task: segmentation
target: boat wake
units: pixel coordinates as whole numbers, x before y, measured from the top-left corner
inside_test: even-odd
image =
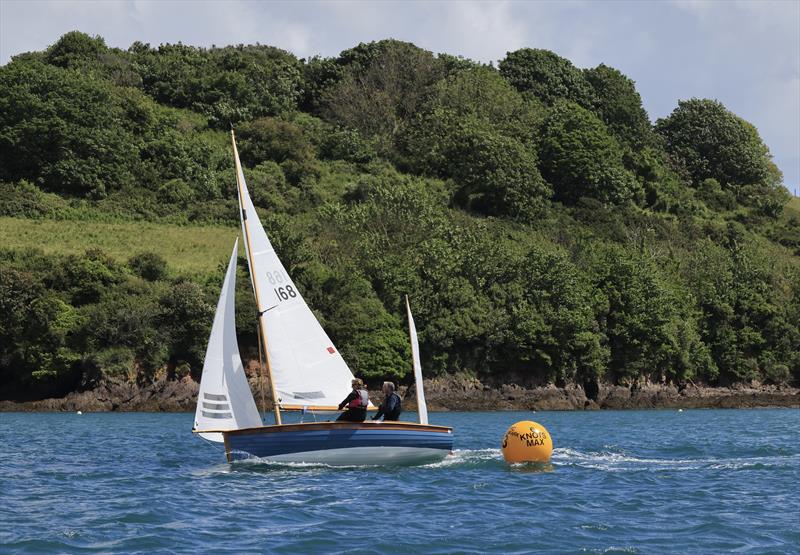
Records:
[[[367,465],[333,465],[317,462],[299,462],[277,461],[252,456],[247,458],[234,461],[230,466],[233,468],[252,470],[262,470],[266,471],[278,469],[293,469],[297,470],[324,469],[338,470],[375,468],[375,466]]]
[[[567,467],[590,469],[611,472],[621,472],[663,470],[697,470],[701,469],[722,470],[736,470],[786,468],[800,464],[800,455],[780,455],[727,458],[702,457],[692,458],[664,458],[636,456],[615,450],[601,451],[584,451],[568,448],[555,448],[548,469]],[[426,465],[427,468],[506,466],[500,449],[464,449],[455,451],[442,461]]]
[[[755,456],[724,459],[709,457],[687,458],[664,458],[636,456],[615,450],[601,451],[584,451],[568,448],[556,448],[553,452],[550,464],[543,468],[550,470],[561,468],[570,468],[594,470],[609,472],[715,470],[743,470],[785,468],[800,465],[800,455]],[[417,468],[442,469],[502,468],[508,466],[504,460],[500,449],[494,448],[484,449],[457,449],[440,461],[417,466]],[[307,471],[313,469],[347,470],[382,468],[369,465],[330,465],[322,463],[278,462],[256,457],[235,461],[232,465],[219,465],[214,471],[228,471],[237,469],[251,471],[265,471],[286,470]],[[527,465],[511,465],[517,468]]]
[[[384,467],[373,465],[331,465],[323,463],[309,462],[293,462],[277,461],[251,456],[244,459],[240,459],[226,466],[231,469],[236,469],[260,471],[281,470],[299,470],[320,469],[341,470],[364,469],[378,469]],[[474,467],[490,464],[505,464],[499,449],[480,449],[476,450],[455,450],[440,461],[419,465],[392,465],[391,467],[405,466],[422,468]]]
[[[427,468],[444,468],[456,466],[460,467],[479,466],[489,463],[503,463],[503,458],[500,449],[492,448],[480,449],[473,450],[467,449],[463,450],[459,449],[455,450],[444,459],[431,464],[423,465]]]
[[[588,452],[567,448],[554,449],[552,463],[558,466],[574,467],[599,470],[610,472],[619,472],[665,470],[677,470],[681,471],[690,470],[711,469],[729,470],[762,469],[791,466],[800,460],[800,456],[796,455],[761,456],[729,458],[724,459],[711,457],[687,458],[655,458],[635,456],[615,451]]]

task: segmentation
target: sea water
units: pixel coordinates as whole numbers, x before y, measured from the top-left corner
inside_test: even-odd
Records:
[[[799,553],[800,541],[800,410],[771,410],[693,410],[679,411],[431,413],[431,422],[455,427],[455,452],[442,462],[421,467],[347,468],[245,462],[228,465],[220,449],[190,434],[192,414],[38,414],[0,413],[0,553],[78,552],[83,553],[155,552],[388,553],[717,553],[731,551],[761,553]],[[504,432],[514,421],[533,419],[550,430],[555,446],[551,465],[543,468],[505,465],[499,447]]]

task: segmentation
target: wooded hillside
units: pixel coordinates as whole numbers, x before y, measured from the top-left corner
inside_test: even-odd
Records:
[[[374,380],[406,377],[411,369],[402,298],[412,297],[426,374],[469,372],[485,379],[529,384],[658,381],[728,384],[745,381],[779,383],[800,381],[800,206],[782,186],[782,177],[754,126],[711,99],[687,99],[667,117],[651,123],[632,80],[610,66],[581,69],[551,51],[527,48],[511,52],[495,67],[389,40],[355,46],[336,57],[303,60],[274,47],[255,45],[205,49],[178,44],[155,47],[135,42],[128,50],[108,48],[103,39],[72,31],[45,51],[19,55],[0,71],[0,398],[30,399],[93,386],[105,375],[123,375],[142,384],[157,377],[199,374],[226,258],[239,226],[228,128],[235,126],[248,185],[277,251],[355,374]],[[237,320],[243,356],[256,356],[255,313],[245,271],[239,271]]]

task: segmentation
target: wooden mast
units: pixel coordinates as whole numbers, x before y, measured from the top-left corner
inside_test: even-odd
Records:
[[[240,177],[242,171],[237,148],[233,129],[231,129],[231,136],[235,162],[236,176],[238,192],[240,201],[241,216],[242,220],[252,281],[257,308],[259,312],[258,319],[258,325],[261,343],[263,346],[267,370],[267,374],[269,379],[274,408],[276,424],[280,425],[282,424],[277,391],[272,374],[266,334],[262,321],[263,316],[258,283],[256,276],[252,274],[254,266],[253,253],[248,222],[246,216],[244,205],[244,197],[243,184]]]

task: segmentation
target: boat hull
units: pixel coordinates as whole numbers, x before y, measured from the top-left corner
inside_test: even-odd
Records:
[[[399,422],[383,423],[318,422],[261,427],[223,432],[227,457],[230,462],[253,458],[277,462],[310,463],[326,464],[336,466],[361,465],[398,465],[421,464],[440,460],[451,452],[453,444],[452,428]]]

